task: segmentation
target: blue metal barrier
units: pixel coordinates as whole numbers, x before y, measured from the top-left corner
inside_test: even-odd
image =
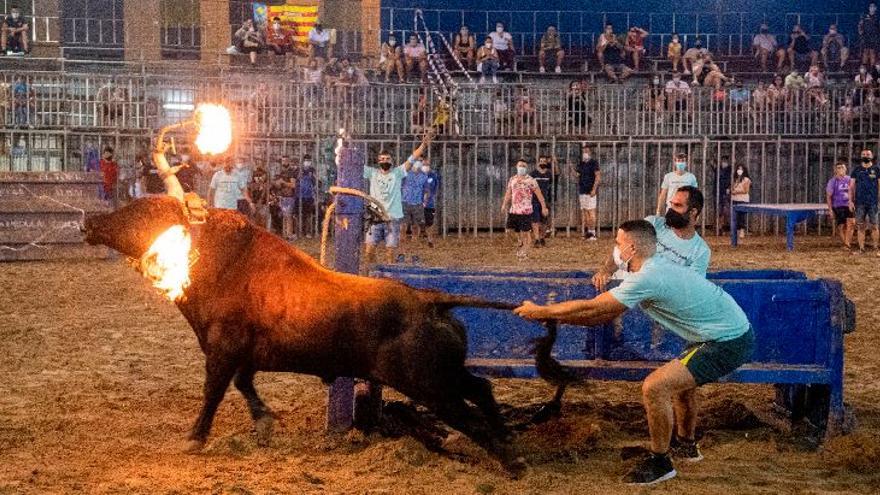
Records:
[[[853,304],[845,298],[840,282],[824,279],[810,280],[803,273],[785,270],[757,270],[712,272],[709,277],[730,293],[746,313],[756,332],[756,349],[752,361],[725,378],[726,382],[777,384],[777,404],[786,409],[793,419],[807,418],[815,425],[832,433],[841,430],[844,418],[843,391],[843,334],[855,328]],[[686,346],[685,341],[664,329],[639,310],[630,310],[616,322],[596,327],[560,326],[554,355],[577,376],[586,379],[640,381],[662,363],[678,356]],[[590,282],[591,273],[580,271],[520,272],[510,271],[489,271],[396,266],[377,267],[372,275],[400,280],[413,287],[437,289],[451,293],[477,296],[496,301],[517,303],[527,299],[540,303],[595,297],[596,292]],[[508,312],[460,307],[453,312],[467,326],[469,343],[468,366],[473,371],[490,377],[538,378],[531,351],[533,339],[543,336],[546,330],[539,324],[525,321]]]

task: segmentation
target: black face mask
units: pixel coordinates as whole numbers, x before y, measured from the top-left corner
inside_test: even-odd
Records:
[[[671,228],[678,229],[687,227],[689,223],[689,220],[686,214],[682,214],[670,208],[669,208],[665,215],[665,224]]]
[[[392,166],[392,164],[387,162],[381,162],[380,161],[379,166],[383,171],[389,171]]]
[[[872,158],[865,157],[861,157],[861,162],[864,163],[870,163],[872,160]]]

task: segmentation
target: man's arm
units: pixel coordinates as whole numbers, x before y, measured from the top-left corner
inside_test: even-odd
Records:
[[[557,320],[563,323],[590,326],[606,323],[621,315],[626,311],[627,307],[615,299],[611,294],[606,292],[599,295],[595,298],[587,300],[576,300],[544,306],[537,305],[529,301],[524,301],[522,305],[514,310],[515,314],[526,319],[539,320]]]
[[[601,171],[596,169],[595,174],[595,179],[593,187],[590,194],[593,196],[597,195],[598,186],[601,180]]]
[[[542,214],[547,215],[548,210],[546,202],[542,192],[541,192],[540,188],[536,185],[534,189],[534,192],[541,206],[542,210]]]
[[[854,200],[856,196],[856,183],[854,178],[851,178],[850,183],[850,187],[849,206],[851,211],[854,210]]]
[[[430,144],[431,140],[433,136],[433,132],[429,130],[424,136],[421,143],[417,148],[413,150],[411,158],[416,159],[420,158]],[[409,172],[412,166],[412,161],[408,158],[404,163],[404,171]]]
[[[657,206],[656,213],[658,216],[662,214],[664,209],[665,203],[665,199],[667,195],[667,189],[661,187],[657,200]]]

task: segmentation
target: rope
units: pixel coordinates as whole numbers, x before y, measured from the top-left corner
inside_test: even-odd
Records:
[[[36,239],[33,240],[20,247],[15,248],[8,245],[0,245],[0,250],[6,250],[14,252],[20,252],[34,247],[42,249],[48,249],[48,246],[42,245],[39,243],[50,235],[62,230],[66,227],[60,227],[55,229],[45,232]],[[86,214],[85,210],[60,201],[46,195],[38,195],[23,185],[19,186],[36,199],[45,199],[72,210],[78,211],[81,215],[80,225],[84,224]]]

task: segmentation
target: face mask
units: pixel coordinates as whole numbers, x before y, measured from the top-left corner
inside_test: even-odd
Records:
[[[504,28],[500,26],[496,27],[496,32],[498,33],[502,33],[504,30]]]
[[[584,161],[586,161],[590,160],[591,156],[591,154],[589,153],[583,153],[583,155],[582,156]]]
[[[686,162],[676,162],[675,165],[676,169],[680,171],[682,171],[686,170],[687,166]]]
[[[864,163],[870,163],[872,160],[872,158],[866,157],[861,157],[861,162]]]
[[[831,35],[835,35],[837,34],[837,30],[829,30],[829,34]]]
[[[681,214],[671,208],[666,211],[665,217],[665,222],[668,227],[676,229],[679,229],[687,227],[689,223],[689,220],[686,215]]]
[[[462,36],[468,36],[469,32],[467,29],[462,29],[460,32]]]
[[[430,166],[426,165],[422,165],[421,168],[422,173],[426,173],[425,174],[429,173],[431,169]]]
[[[491,49],[492,48],[492,44],[490,43],[485,43],[485,47],[488,49]]]
[[[679,38],[675,37],[671,39],[673,43],[677,43],[679,42]]]
[[[242,163],[236,163],[235,166],[235,168],[240,170],[240,169],[244,168],[244,164]]]
[[[676,83],[680,82],[680,77],[675,77],[674,76],[673,81]]]
[[[737,176],[742,176],[744,173],[744,171],[740,169],[741,170],[737,170],[736,173]]]
[[[860,68],[859,72],[862,74],[865,74],[867,72],[865,68]]]
[[[527,173],[527,168],[525,167],[517,167],[517,175],[521,176],[525,176]]]
[[[390,170],[391,166],[392,166],[391,163],[385,162],[381,162],[379,165],[379,166],[383,171],[387,171]]]
[[[622,267],[624,271],[629,271],[629,265],[635,255],[635,248],[631,244],[630,248],[632,251],[632,253],[628,258],[624,259],[623,256],[623,250],[620,250],[620,256],[622,263]]]
[[[354,68],[351,68],[351,67],[347,69],[347,73],[350,75],[352,75],[354,72]]]
[[[306,168],[310,167],[312,166],[312,162],[309,160],[305,160],[303,163],[303,167]]]
[[[396,40],[389,40],[388,42],[390,47],[391,45],[392,47],[396,45]]]
[[[19,13],[15,12],[14,12],[12,13],[11,14],[11,18],[15,20],[19,18]]]
[[[659,79],[653,79],[653,84],[657,85],[661,82],[660,81]]]
[[[876,7],[873,6],[869,8],[869,12],[870,14],[874,14],[876,11]]]
[[[273,26],[274,29],[279,30],[280,30],[281,26],[280,23],[274,23]]]

